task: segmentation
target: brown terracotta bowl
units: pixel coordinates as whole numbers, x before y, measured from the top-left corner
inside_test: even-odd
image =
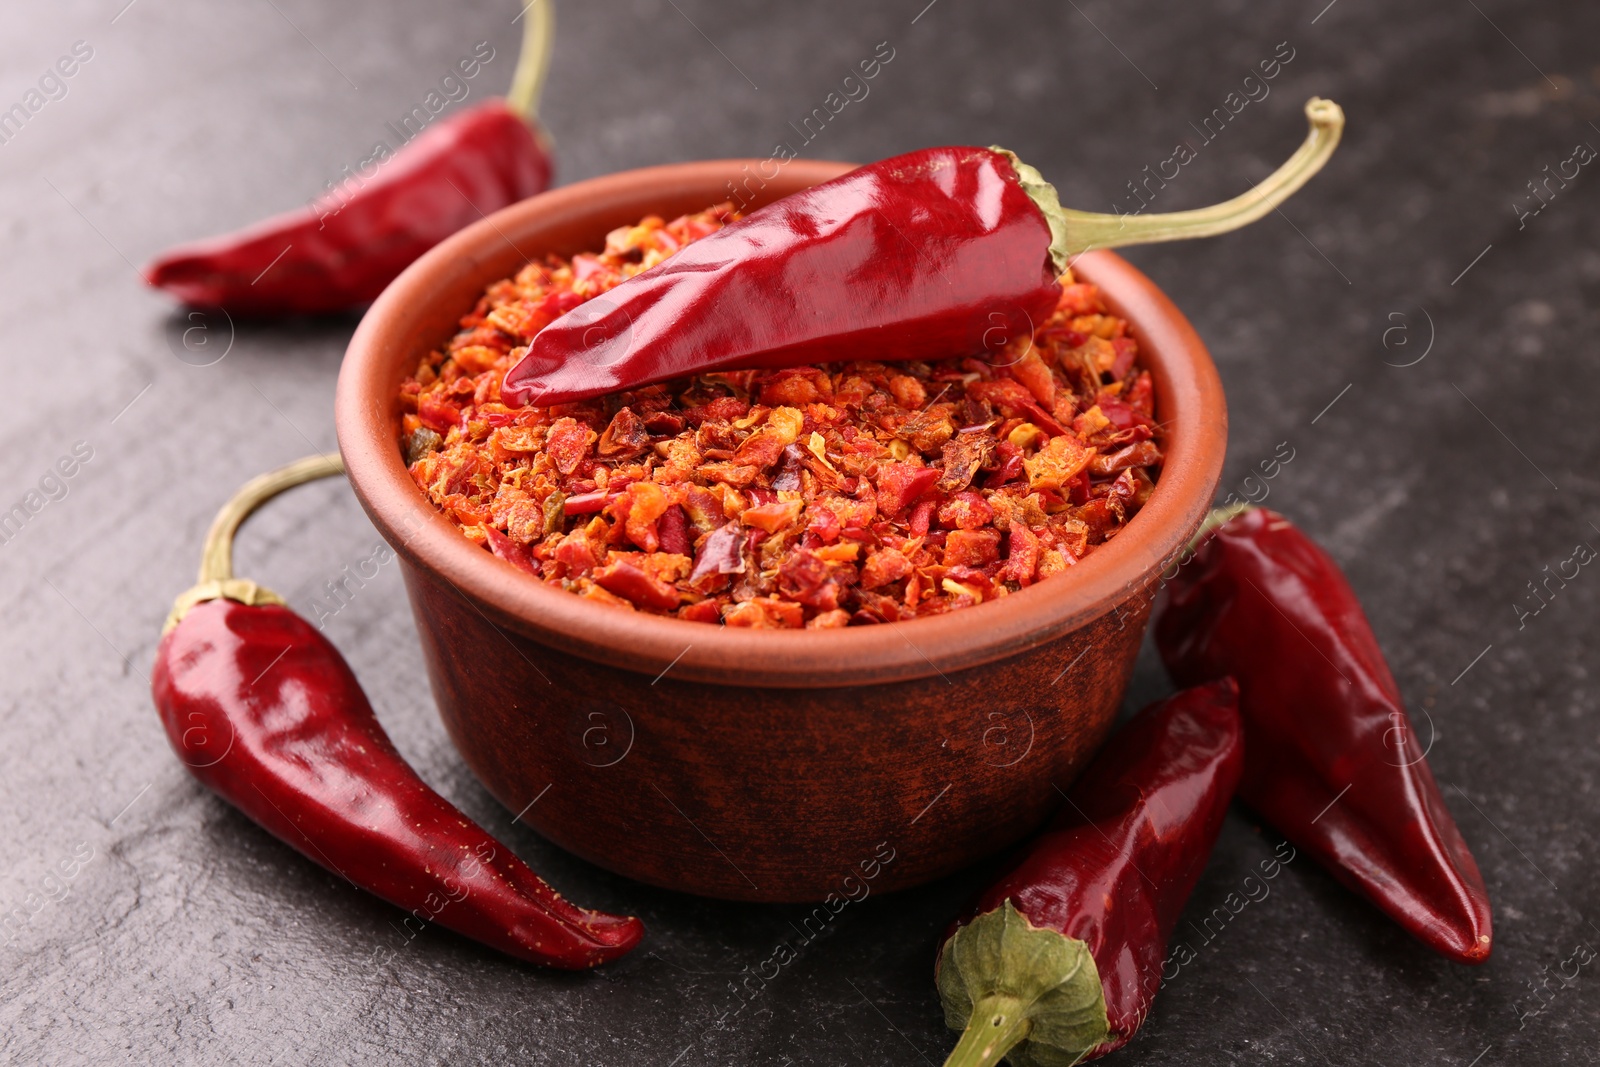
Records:
[[[1016,841],[1039,824],[1106,735],[1128,683],[1159,575],[1203,519],[1219,479],[1226,440],[1226,407],[1215,367],[1193,328],[1152,282],[1115,254],[1086,254],[1076,267],[1132,325],[1154,382],[1167,453],[1157,488],[1146,506],[1119,535],[1067,573],[994,602],[927,619],[842,630],[761,632],[687,622],[594,604],[528,577],[464,539],[418,492],[399,454],[397,388],[422,355],[446,341],[484,288],[537,256],[598,248],[608,230],[652,213],[670,217],[717,203],[756,160],[724,160],[637,170],[570,185],[507,208],[450,238],[411,266],[375,302],[354,334],[337,387],[336,429],[351,483],[374,524],[398,552],[443,721],[470,767],[501,802],[552,841],[599,865],[650,884],[722,898],[761,901],[810,901],[913,886],[945,874]],[[765,186],[773,199],[841,174],[848,164],[796,161]]]

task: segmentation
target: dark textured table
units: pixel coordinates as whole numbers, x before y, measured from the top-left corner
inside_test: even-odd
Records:
[[[1600,146],[1600,8],[1474,0],[1174,4],[909,2],[879,5],[621,1],[564,5],[546,107],[565,181],[662,161],[767,154],[883,41],[894,55],[875,80],[803,149],[810,158],[870,159],[933,143],[1003,143],[1040,167],[1073,206],[1108,210],[1187,141],[1196,155],[1154,193],[1154,211],[1233,196],[1278,163],[1304,135],[1300,107],[1314,93],[1344,104],[1350,129],[1330,168],[1278,214],[1237,235],[1132,254],[1192,318],[1221,365],[1233,411],[1226,489],[1267,497],[1331,548],[1363,597],[1496,903],[1494,958],[1475,970],[1437,960],[1305,860],[1289,864],[1258,903],[1204,924],[1279,840],[1241,809],[1231,818],[1178,936],[1194,950],[1121,1063],[1590,1064],[1600,1037],[1600,966],[1563,964],[1598,947],[1600,771],[1594,644],[1600,579],[1586,569],[1539,601],[1529,590],[1584,543],[1600,546],[1595,298],[1600,292],[1600,212],[1579,145]],[[20,101],[77,41],[91,56],[0,145],[0,335],[8,382],[0,505],[40,506],[0,544],[5,650],[0,702],[0,1062],[20,1063],[934,1064],[951,1045],[929,979],[935,937],[983,873],[852,906],[747,1003],[730,990],[797,933],[801,907],[721,905],[634,885],[562,854],[513,821],[468,774],[434,715],[399,577],[387,567],[328,623],[401,748],[431,782],[577,897],[642,914],[651,934],[638,954],[596,975],[541,974],[435,929],[404,943],[396,912],[303,860],[195,785],[172,756],[149,705],[146,675],[169,598],[189,584],[204,526],[226,492],[257,471],[332,445],[331,391],[353,318],[201,332],[138,283],[133,268],[163,246],[304,203],[358,160],[480,40],[496,49],[472,94],[503,91],[518,42],[513,3],[114,0],[31,2],[0,10],[0,110]],[[328,582],[371,553],[377,537],[343,484],[320,484],[289,496],[247,527],[239,565],[309,613]],[[1253,68],[1275,57],[1283,64],[1262,97],[1230,110]],[[1132,707],[1167,689],[1159,664],[1146,654],[1128,699]],[[1285,441],[1295,457],[1269,482],[1243,480]],[[376,971],[363,963],[380,941],[406,947]],[[76,451],[71,479],[48,475]]]

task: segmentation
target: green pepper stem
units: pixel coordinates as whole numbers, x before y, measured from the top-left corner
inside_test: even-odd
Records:
[[[232,580],[232,542],[238,529],[245,519],[264,503],[286,490],[306,482],[344,473],[343,458],[335,454],[307,457],[253,478],[239,489],[223,506],[216,515],[206,536],[198,576],[199,584]]]
[[[1342,109],[1333,101],[1313,97],[1304,107],[1310,128],[1305,141],[1282,166],[1249,191],[1225,202],[1200,209],[1161,214],[1105,214],[1062,208],[1056,189],[1035,169],[997,145],[1013,162],[1021,184],[1045,216],[1051,235],[1050,255],[1058,273],[1065,271],[1074,257],[1088,250],[1211,236],[1240,228],[1276,209],[1323,167],[1339,143],[1345,121]]]
[[[1187,550],[1191,554],[1216,530],[1241,514],[1251,509],[1255,505],[1245,502],[1241,502],[1211,510],[1188,543]]]
[[[1341,107],[1332,101],[1313,97],[1304,107],[1310,129],[1304,142],[1283,165],[1248,192],[1222,203],[1194,210],[1152,215],[1111,215],[1062,209],[1067,221],[1069,254],[1075,255],[1091,248],[1107,248],[1217,235],[1242,227],[1276,209],[1323,167],[1339,142],[1345,120]]]
[[[276,495],[292,487],[315,479],[343,473],[344,466],[341,458],[336,454],[305,458],[252,479],[239,489],[221,508],[213,521],[205,539],[197,584],[177,597],[164,625],[163,634],[170,632],[194,606],[211,600],[228,599],[248,605],[284,604],[283,598],[252,581],[232,577],[232,541],[239,527],[252,512]]]
[[[1028,1036],[1032,1023],[1020,998],[1001,994],[994,994],[982,998],[974,1004],[971,1018],[958,1043],[947,1058],[943,1067],[992,1067],[1000,1062],[1005,1055]]]
[[[532,0],[523,10],[524,30],[520,51],[511,86],[505,98],[507,106],[522,117],[531,126],[536,126],[538,105],[551,60],[554,32],[554,0]]]

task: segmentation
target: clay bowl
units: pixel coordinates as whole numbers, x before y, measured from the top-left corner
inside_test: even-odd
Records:
[[[445,341],[486,284],[514,273],[530,257],[598,248],[608,230],[652,213],[670,217],[727,199],[727,183],[755,172],[757,160],[724,160],[637,170],[570,185],[509,207],[448,239],[411,266],[374,303],[353,336],[338,384],[335,421],[350,481],[373,522],[399,555],[436,699],[448,732],[473,771],[505,806],[558,845],[610,870],[658,886],[721,898],[757,901],[813,901],[909,887],[939,877],[1009,845],[1040,824],[1110,729],[1130,676],[1159,576],[1198,526],[1218,484],[1226,439],[1226,406],[1213,362],[1189,323],[1148,278],[1110,252],[1085,255],[1077,268],[1135,328],[1167,428],[1165,465],[1151,500],[1120,534],[1066,574],[993,602],[930,619],[832,631],[754,632],[662,618],[593,604],[528,577],[465,540],[425,501],[408,476],[398,448],[397,387],[423,354]],[[795,161],[761,193],[767,201],[836,176],[847,164]]]

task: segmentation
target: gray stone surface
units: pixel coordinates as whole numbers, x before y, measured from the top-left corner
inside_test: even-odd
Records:
[[[1433,958],[1303,860],[1206,943],[1193,926],[1179,932],[1196,949],[1121,1062],[1154,1064],[1593,1063],[1600,1025],[1596,964],[1557,976],[1579,946],[1599,946],[1595,618],[1600,578],[1587,569],[1519,628],[1529,586],[1583,542],[1600,546],[1600,440],[1595,430],[1600,221],[1589,167],[1532,217],[1528,183],[1600,138],[1600,9],[1573,2],[1307,0],[1284,4],[906,3],[615,2],[565,5],[546,109],[565,181],[667,160],[766,154],[881,40],[896,50],[884,72],[805,149],[808,156],[871,159],[930,143],[1001,142],[1041,167],[1071,204],[1107,210],[1147,164],[1154,166],[1284,41],[1295,58],[1157,197],[1156,208],[1189,207],[1234,194],[1265,173],[1301,139],[1300,103],[1318,93],[1345,105],[1350,133],[1330,169],[1277,215],[1236,236],[1133,254],[1191,317],[1218,357],[1231,398],[1230,487],[1285,440],[1296,457],[1264,489],[1336,554],[1364,599],[1409,702],[1435,730],[1431,760],[1495,898],[1495,957],[1470,971]],[[0,504],[22,499],[78,441],[93,457],[0,551],[5,649],[0,716],[0,907],[15,916],[0,938],[0,1061],[11,1063],[489,1063],[607,1065],[936,1064],[950,1046],[929,980],[935,936],[984,873],[853,906],[741,1011],[729,987],[795,934],[800,908],[726,905],[650,890],[575,861],[519,826],[471,779],[435,719],[398,577],[389,568],[328,625],[402,749],[429,780],[579,898],[643,915],[651,934],[639,954],[597,975],[545,975],[431,930],[376,972],[361,963],[376,942],[398,940],[396,912],[307,863],[196,786],[171,756],[148,702],[146,675],[168,599],[189,583],[201,535],[219,499],[252,473],[334,443],[330,397],[352,319],[237,327],[225,358],[207,367],[178,340],[189,324],[138,283],[132,267],[166,245],[307,201],[480,40],[497,50],[474,95],[504,89],[517,43],[511,1],[365,3],[29,0],[0,8],[0,109],[12,105],[79,39],[94,55],[0,152],[0,334],[6,378]],[[302,489],[249,526],[240,567],[310,609],[322,583],[369,554],[377,537],[342,484]],[[1190,906],[1195,921],[1218,906],[1278,840],[1237,811]],[[1161,694],[1167,682],[1147,655],[1129,705]]]

